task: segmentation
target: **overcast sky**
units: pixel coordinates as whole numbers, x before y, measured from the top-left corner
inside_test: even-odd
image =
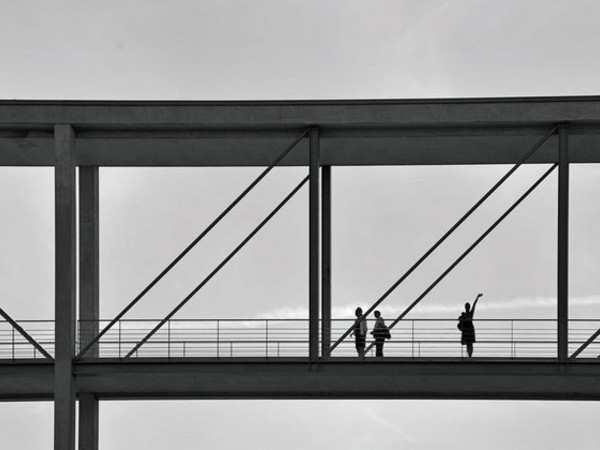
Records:
[[[594,1],[263,1],[5,1],[0,8],[0,99],[107,99],[172,100],[322,99],[600,95],[599,4]],[[364,447],[429,449],[474,447],[543,449],[596,448],[600,434],[593,420],[600,412],[598,403],[515,402],[317,401],[104,402],[101,404],[101,449],[214,447],[359,449]],[[334,169],[333,303],[336,317],[347,317],[358,303],[367,307],[508,169],[501,166],[481,167],[384,167]],[[252,180],[260,169],[168,169],[101,169],[101,316],[111,318]],[[554,317],[556,285],[556,175],[552,176],[446,280],[415,311],[411,316],[455,318],[463,303],[480,291],[487,293],[478,309],[478,317]],[[278,216],[178,317],[305,317],[307,297],[306,192],[299,194]],[[53,170],[0,168],[0,205],[5,213],[0,224],[0,305],[18,319],[53,318]],[[279,169],[127,317],[162,317],[307,173],[302,168]],[[594,194],[600,189],[599,166],[578,166],[571,171],[571,314],[575,317],[600,317],[600,241],[594,232],[600,220],[600,207]],[[387,319],[411,301],[546,168],[526,167],[388,301],[382,311]],[[51,403],[1,403],[0,416],[3,446],[28,450],[52,447]]]

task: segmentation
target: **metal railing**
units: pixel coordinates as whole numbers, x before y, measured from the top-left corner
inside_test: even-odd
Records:
[[[235,358],[252,357],[257,358],[308,357],[308,319],[171,319],[131,357],[184,358]],[[557,353],[556,334],[556,321],[551,319],[474,319],[476,331],[475,357],[503,358],[555,358]],[[403,319],[392,331],[392,338],[384,344],[385,357],[418,358],[457,358],[466,357],[465,347],[460,344],[460,332],[456,327],[457,319]],[[119,321],[97,344],[99,358],[123,358],[161,320],[129,319]],[[5,321],[0,321],[0,359],[7,360],[44,358],[40,353]],[[600,326],[600,319],[571,319],[569,323],[569,352],[573,354]],[[54,321],[25,320],[19,322],[50,354],[54,354]],[[357,355],[353,338],[348,337],[336,348],[331,357],[353,357]],[[341,335],[352,324],[353,320],[340,319],[332,321],[332,338]],[[577,358],[597,358],[600,353],[600,339],[585,348]],[[78,328],[77,351],[80,346],[82,329],[90,329],[90,323],[83,327],[80,321]],[[92,326],[101,328],[110,321],[102,320]],[[372,351],[366,357],[375,356]],[[369,320],[369,328],[374,322]]]
[[[2,320],[0,323],[0,360],[13,359],[36,359],[40,358],[45,359],[45,356],[21,335],[9,322]],[[48,352],[52,355],[54,354],[54,321],[44,320],[23,320],[18,323],[25,330]]]
[[[278,358],[283,357],[308,357],[308,320],[302,319],[172,319],[131,357],[210,357],[214,358],[243,357]],[[476,330],[475,356],[497,358],[555,358],[557,353],[556,331],[556,321],[551,319],[481,319],[474,321]],[[465,347],[460,344],[460,332],[456,329],[457,319],[405,319],[392,330],[392,339],[386,342],[383,353],[387,357],[422,358],[458,358],[466,356]],[[148,320],[123,320],[99,342],[99,357],[123,358],[159,321]],[[571,320],[570,347],[572,353],[600,326],[599,320]],[[332,357],[353,357],[357,355],[353,338],[349,337],[337,347]],[[352,325],[353,320],[332,320],[332,337],[340,335]],[[600,352],[600,342],[589,345],[582,357],[596,357]],[[366,356],[375,356],[372,351]]]

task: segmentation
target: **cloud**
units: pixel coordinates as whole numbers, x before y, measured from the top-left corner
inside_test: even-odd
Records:
[[[534,313],[556,308],[557,302],[556,297],[539,297],[522,297],[506,299],[487,299],[483,297],[479,304],[479,310],[507,311],[528,309]],[[256,314],[255,318],[292,319],[304,319],[308,317],[308,307],[283,307],[269,310]],[[412,314],[439,315],[455,314],[463,305],[434,303],[425,303],[416,307]],[[600,295],[590,295],[592,296],[572,297],[569,301],[570,306],[600,306]],[[352,318],[357,305],[351,304],[332,307],[332,318]],[[384,316],[391,317],[400,315],[409,304],[403,305],[383,305],[379,308]]]

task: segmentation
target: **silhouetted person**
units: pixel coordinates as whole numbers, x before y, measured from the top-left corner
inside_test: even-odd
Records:
[[[461,313],[458,319],[459,321],[458,327],[461,332],[461,345],[466,345],[468,356],[471,357],[473,353],[473,345],[476,341],[475,329],[473,323],[473,319],[477,303],[479,299],[483,294],[479,292],[474,302],[472,308],[469,302],[465,303],[465,311]]]
[[[356,348],[359,357],[364,358],[365,353],[365,349],[367,329],[367,323],[366,318],[363,317],[363,312],[361,307],[357,307],[355,312],[356,318],[353,329],[351,335],[354,335]]]
[[[384,320],[381,316],[380,311],[374,311],[374,315],[376,319],[375,325],[371,333],[375,339],[376,353],[376,357],[383,357],[383,348],[385,340],[390,338],[389,331],[385,324]]]

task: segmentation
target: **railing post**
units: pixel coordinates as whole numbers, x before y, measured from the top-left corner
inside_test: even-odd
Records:
[[[170,319],[167,323],[167,332],[168,336],[167,338],[168,354],[168,358],[170,358],[171,338],[171,321]]]
[[[568,130],[566,124],[559,124],[559,153],[558,180],[558,242],[557,295],[558,299],[557,318],[557,336],[558,358],[559,362],[566,362],[568,359],[568,248],[569,174],[568,145]]]
[[[217,319],[217,358],[221,357],[220,356],[220,320]]]
[[[266,354],[266,358],[268,358],[268,346],[269,332],[268,334],[269,328],[269,323],[268,319],[265,319],[265,336]]]
[[[319,131],[318,127],[310,127],[309,146],[309,173],[310,177],[309,184],[309,359],[313,361],[317,360],[319,356],[319,277],[319,256],[320,252],[319,241],[319,227],[320,223],[319,212]]]
[[[511,319],[511,340],[510,338],[511,344],[511,357],[513,358],[515,357],[514,350],[514,320]]]
[[[119,320],[118,325],[118,355],[120,359],[121,357],[121,345],[122,335],[121,324],[121,320]]]
[[[411,355],[413,359],[414,357],[414,320],[415,319],[411,320]]]
[[[14,361],[15,357],[15,329],[13,326],[12,331],[12,358]]]

